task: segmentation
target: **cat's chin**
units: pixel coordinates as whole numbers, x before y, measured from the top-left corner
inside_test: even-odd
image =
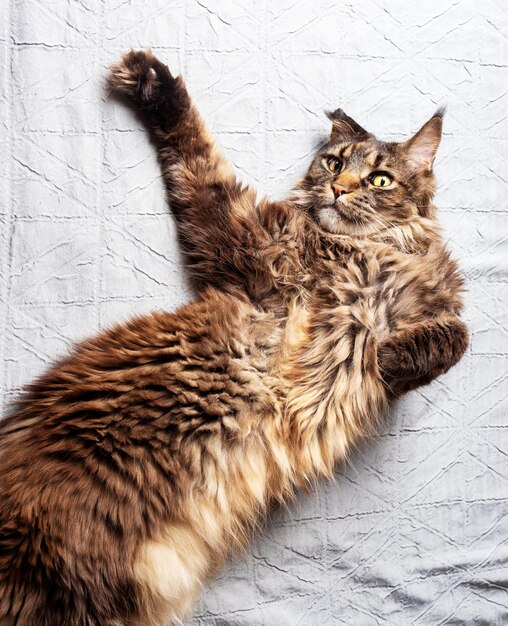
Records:
[[[330,233],[356,235],[364,234],[365,229],[362,224],[359,223],[350,218],[347,213],[334,206],[326,206],[317,209],[316,214],[317,221],[322,228]]]

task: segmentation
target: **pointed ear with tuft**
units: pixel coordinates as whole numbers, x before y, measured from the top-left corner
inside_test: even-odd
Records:
[[[351,118],[345,114],[343,110],[339,108],[332,112],[327,111],[326,114],[332,122],[331,138],[335,140],[350,139],[358,136],[369,135],[367,131]]]
[[[412,138],[403,144],[409,163],[413,166],[416,171],[425,171],[430,172],[441,140],[442,130],[442,122],[444,114],[444,108],[440,108],[436,112],[422,127]]]

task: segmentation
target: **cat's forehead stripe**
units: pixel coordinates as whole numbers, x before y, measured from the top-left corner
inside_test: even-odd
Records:
[[[341,159],[345,157],[345,153],[346,149],[350,146],[346,145],[341,148],[339,154],[339,158],[341,158]]]
[[[341,155],[344,158],[352,158],[357,161],[362,160],[373,166],[378,156],[378,151],[368,142],[363,141],[350,144],[346,149],[341,151]]]
[[[354,144],[352,144],[348,146],[344,149],[343,156],[345,158],[349,158],[351,155],[354,149]]]
[[[380,151],[374,146],[366,142],[362,142],[355,145],[352,155],[354,159],[355,155],[358,161],[364,161],[369,167],[374,168],[378,168],[384,160],[386,155],[381,151]]]
[[[380,155],[378,153],[375,149],[371,149],[371,150],[365,153],[364,157],[366,162],[369,166],[374,167],[377,160]]]
[[[372,168],[379,168],[387,155],[383,151],[378,149],[378,147],[367,141],[361,141],[347,144],[331,150],[341,159],[353,163],[359,164],[363,162]]]

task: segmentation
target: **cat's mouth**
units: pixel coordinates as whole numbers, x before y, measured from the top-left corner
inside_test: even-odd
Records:
[[[338,232],[358,233],[360,228],[362,232],[368,225],[370,220],[368,214],[363,207],[361,201],[355,197],[349,197],[345,194],[336,199],[330,196],[322,198],[322,202],[321,207],[317,209],[317,218],[322,227],[331,232],[340,233]]]
[[[336,203],[332,204],[329,208],[333,210],[339,217],[350,222],[354,222],[358,221],[358,217],[357,212],[354,211],[343,202],[337,201]]]

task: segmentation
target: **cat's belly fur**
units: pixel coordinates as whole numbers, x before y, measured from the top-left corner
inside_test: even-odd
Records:
[[[375,423],[384,406],[385,397],[376,363],[376,342],[388,332],[385,307],[371,292],[350,306],[335,306],[329,321],[335,328],[326,341],[318,336],[313,340],[316,302],[297,299],[290,303],[285,317],[278,319],[241,302],[237,319],[232,320],[231,338],[239,328],[243,328],[241,365],[245,393],[233,421],[235,430],[227,432],[231,414],[224,415],[222,430],[218,440],[213,440],[206,472],[200,477],[201,485],[190,493],[192,515],[183,527],[170,524],[158,538],[150,539],[139,552],[136,563],[136,573],[146,586],[156,590],[172,604],[176,580],[171,572],[179,571],[182,578],[179,583],[188,591],[184,597],[189,598],[200,585],[195,573],[208,574],[211,563],[222,561],[223,554],[212,546],[223,546],[225,536],[228,545],[242,544],[270,500],[286,498],[296,486],[300,486],[320,475],[329,475],[336,461],[347,454],[351,445]],[[227,455],[222,456],[223,439],[231,437]],[[230,364],[235,367],[239,356],[229,354]],[[239,305],[231,300],[226,309],[232,310]],[[175,546],[186,546],[180,553]]]
[[[72,579],[76,554],[87,567],[98,568],[112,589],[128,589],[146,609],[139,624],[160,623],[183,616],[204,579],[234,545],[242,545],[272,499],[285,499],[295,487],[317,476],[330,474],[337,459],[341,458],[382,408],[384,395],[375,363],[375,333],[383,331],[383,308],[376,299],[357,300],[352,307],[332,302],[333,333],[322,320],[323,310],[311,299],[294,299],[284,317],[263,312],[246,302],[211,290],[175,314],[157,313],[113,329],[79,346],[72,355],[37,382],[19,410],[0,424],[0,532],[13,518],[22,519],[27,533],[32,532],[32,519],[44,518],[50,575]],[[0,553],[0,572],[9,570]],[[8,582],[0,578],[0,591]],[[10,567],[12,581],[17,573]]]

